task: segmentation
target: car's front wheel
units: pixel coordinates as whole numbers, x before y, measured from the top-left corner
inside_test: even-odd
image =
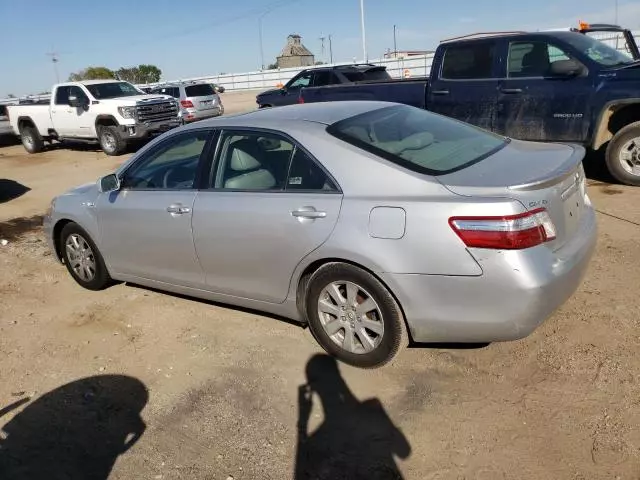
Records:
[[[408,338],[401,309],[387,288],[375,277],[366,271],[351,265],[342,263],[330,263],[325,265],[312,275],[307,284],[306,311],[310,328],[315,338],[326,351],[344,362],[360,368],[374,368],[382,366],[391,361],[408,342]]]
[[[77,283],[83,287],[90,290],[101,290],[109,286],[113,283],[105,265],[105,263],[97,247],[88,234],[78,225],[72,222],[63,227],[60,238],[60,247],[66,268]]]

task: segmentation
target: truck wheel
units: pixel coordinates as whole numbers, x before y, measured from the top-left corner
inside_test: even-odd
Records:
[[[44,150],[44,140],[35,127],[28,125],[24,125],[20,130],[22,144],[27,152],[32,154],[34,153],[38,153]]]
[[[634,186],[640,186],[640,122],[635,122],[624,127],[613,137],[608,146],[606,152],[606,161],[608,169],[615,179],[624,184]]]
[[[99,139],[100,145],[104,153],[110,156],[118,156],[125,152],[126,148],[126,142],[121,137],[116,127],[112,126],[104,126],[99,128]]]

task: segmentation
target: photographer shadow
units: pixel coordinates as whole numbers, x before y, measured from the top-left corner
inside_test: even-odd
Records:
[[[307,383],[299,387],[298,396],[299,407],[298,438],[294,480],[359,480],[398,480],[403,478],[394,457],[408,458],[411,452],[410,445],[400,429],[394,425],[378,399],[369,399],[361,402],[352,393],[341,376],[336,361],[328,355],[316,355],[309,360],[306,367]],[[324,412],[324,421],[314,432],[308,432],[314,394],[318,396]]]
[[[140,415],[148,400],[148,392],[144,384],[135,378],[119,375],[101,375],[82,379],[62,386],[45,394],[28,405],[0,429],[0,479],[23,480],[69,480],[73,479],[92,480],[107,480],[117,458],[131,448],[144,433],[145,425]],[[29,398],[24,398],[0,410],[0,417],[28,402]]]

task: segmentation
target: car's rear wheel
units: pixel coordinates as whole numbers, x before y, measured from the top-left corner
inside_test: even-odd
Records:
[[[613,138],[608,145],[606,153],[606,161],[609,172],[620,182],[627,185],[640,186],[640,122],[635,122],[621,129]]]
[[[21,139],[23,145],[25,149],[28,153],[38,153],[44,150],[45,146],[44,140],[38,131],[34,126],[29,125],[25,125],[20,129]]]
[[[408,342],[408,338],[401,309],[387,288],[375,277],[366,271],[351,265],[342,263],[331,263],[325,265],[312,275],[307,285],[306,311],[310,328],[315,338],[326,351],[344,362],[360,368],[374,368],[382,366],[391,361]]]
[[[83,287],[90,290],[102,290],[109,286],[113,283],[105,265],[104,261],[97,247],[88,234],[78,225],[72,222],[63,227],[60,238],[60,245],[62,254],[66,268],[77,283]]]
[[[99,128],[99,139],[100,145],[104,153],[110,156],[117,156],[122,154],[125,152],[127,145],[125,141],[121,137],[116,127],[114,126],[103,126]]]

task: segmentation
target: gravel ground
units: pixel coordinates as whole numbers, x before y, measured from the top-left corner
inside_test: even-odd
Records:
[[[91,149],[75,150],[58,149],[29,157],[19,145],[0,148],[0,187],[14,195],[0,200],[0,238],[9,242],[0,246],[0,424],[0,478],[22,479],[310,479],[550,479],[640,479],[640,314],[636,290],[640,283],[640,189],[623,187],[600,180],[590,180],[589,192],[598,210],[599,244],[586,280],[571,300],[529,337],[521,341],[480,346],[420,346],[409,348],[389,367],[367,372],[340,365],[323,355],[306,329],[281,319],[123,284],[101,292],[88,292],[77,286],[47,250],[40,227],[41,216],[53,195],[110,171],[126,157],[111,158]],[[251,107],[254,94],[224,95],[227,112]],[[338,453],[330,465],[322,464],[328,450]]]

